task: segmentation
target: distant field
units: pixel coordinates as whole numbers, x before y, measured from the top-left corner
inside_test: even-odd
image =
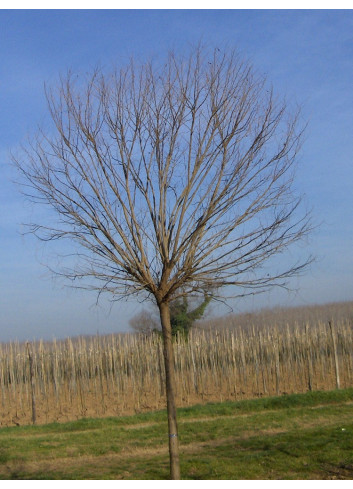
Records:
[[[246,401],[217,403],[178,409],[179,423],[182,479],[353,479],[353,389],[328,392],[315,392]],[[0,479],[168,479],[169,469],[166,411],[135,415],[136,416],[98,419],[85,419],[68,423],[56,423],[38,426],[0,428]]]
[[[248,399],[311,391],[353,387],[353,302],[303,308],[262,311],[256,314],[239,315],[198,323],[187,342],[181,337],[174,342],[177,386],[177,406],[184,407],[201,403]],[[36,423],[63,422],[88,417],[120,416],[163,409],[165,405],[164,369],[161,338],[156,334],[147,337],[131,334],[75,338],[48,343],[40,342],[28,345],[15,343],[0,344],[0,426],[26,425],[32,422],[34,407]]]

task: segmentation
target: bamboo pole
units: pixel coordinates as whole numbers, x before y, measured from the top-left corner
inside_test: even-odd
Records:
[[[333,325],[331,321],[328,322],[332,340],[334,359],[335,368],[336,382],[336,388],[340,390],[340,376],[338,359],[337,350],[336,337]]]
[[[313,390],[313,372],[312,357],[312,353],[309,334],[309,328],[307,322],[305,325],[305,337],[306,347],[307,357],[308,377],[308,390],[311,391]]]
[[[32,423],[36,425],[36,407],[35,386],[35,379],[33,361],[33,355],[31,347],[29,342],[27,342],[26,345],[29,364],[30,383],[31,387],[31,401],[32,419]]]

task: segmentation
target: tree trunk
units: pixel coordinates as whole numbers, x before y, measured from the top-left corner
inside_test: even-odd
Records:
[[[164,347],[164,360],[166,376],[166,386],[167,406],[168,418],[169,440],[170,468],[170,475],[172,480],[179,480],[180,478],[179,451],[178,440],[177,417],[175,399],[175,393],[176,387],[175,382],[174,361],[174,357],[172,341],[172,332],[170,318],[169,304],[164,302],[159,305],[159,309],[163,335]]]

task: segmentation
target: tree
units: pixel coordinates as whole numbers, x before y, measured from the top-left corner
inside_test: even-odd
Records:
[[[205,295],[201,303],[192,309],[190,310],[188,299],[185,295],[183,297],[170,302],[170,317],[172,333],[172,337],[180,334],[187,337],[191,328],[195,322],[203,317],[205,310],[212,298],[210,295]],[[160,333],[157,322],[152,312],[143,310],[131,318],[129,324],[132,329],[143,334],[151,334],[155,332]]]
[[[175,300],[170,303],[170,317],[171,321],[172,335],[182,334],[186,338],[195,321],[201,319],[205,311],[205,310],[212,298],[211,296],[205,294],[203,301],[197,306],[190,310],[189,309],[189,304],[186,296]]]
[[[165,62],[157,65],[150,62],[137,66],[132,62],[127,66],[108,74],[98,69],[84,78],[68,73],[55,88],[46,90],[49,112],[53,125],[41,130],[14,160],[24,178],[26,193],[32,201],[47,205],[53,211],[47,219],[30,225],[30,230],[42,240],[68,240],[73,248],[67,267],[57,271],[88,289],[110,294],[112,300],[138,294],[150,299],[157,305],[162,328],[167,400],[171,478],[180,478],[170,302],[203,294],[209,290],[215,291],[214,297],[239,296],[261,292],[272,286],[286,286],[288,278],[298,273],[308,265],[310,258],[294,264],[286,261],[282,268],[272,258],[303,238],[310,229],[309,216],[301,211],[300,198],[292,194],[293,172],[302,132],[299,126],[299,112],[276,100],[266,81],[235,53],[209,52],[197,47],[185,58],[170,53]]]
[[[129,324],[132,329],[139,333],[146,335],[151,334],[153,331],[158,330],[159,323],[155,319],[152,313],[143,309],[142,311],[129,320]]]

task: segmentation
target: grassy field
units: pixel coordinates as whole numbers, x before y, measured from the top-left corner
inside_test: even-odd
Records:
[[[312,392],[251,400],[208,404],[178,409],[179,421],[182,479],[320,479],[353,479],[353,388],[326,392]],[[167,427],[165,410],[126,417],[116,417],[96,419],[88,418],[67,423],[55,423],[37,426],[7,427],[0,429],[0,479],[168,479],[169,463],[167,448]]]

